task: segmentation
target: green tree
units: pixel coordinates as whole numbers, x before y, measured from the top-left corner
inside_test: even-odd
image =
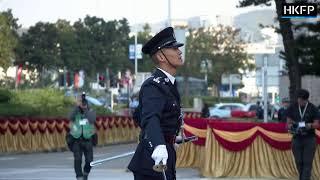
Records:
[[[150,56],[148,55],[143,54],[142,57],[142,59],[138,60],[138,71],[143,72],[150,72],[154,69],[154,65],[152,61]],[[139,43],[143,45],[152,37],[151,34],[151,28],[149,24],[145,24],[143,27],[143,31],[139,32],[138,33],[137,40],[138,38],[138,43]],[[131,42],[135,42],[134,41],[133,37]]]
[[[59,51],[58,32],[55,24],[49,23],[38,22],[33,26],[28,29],[27,33],[23,33],[20,38],[20,42],[17,48],[16,52],[17,58],[15,62],[17,64],[28,64],[28,70],[33,70],[35,69],[38,74],[37,79],[35,86],[39,86],[42,87],[51,84],[50,75],[46,72],[50,71],[55,70],[62,64],[61,59],[59,55]]]
[[[279,23],[279,27],[278,31],[282,36],[284,48],[284,52],[282,52],[282,56],[281,57],[286,61],[286,65],[288,69],[288,72],[290,83],[289,89],[290,99],[295,99],[295,92],[296,90],[301,88],[301,70],[298,58],[296,41],[295,41],[292,29],[293,27],[291,20],[287,18],[281,18],[282,6],[283,0],[274,0],[276,7],[277,19]],[[244,7],[252,5],[259,5],[264,4],[269,6],[272,0],[241,0],[240,3],[240,7]]]
[[[69,70],[73,71],[80,70],[81,58],[81,51],[80,46],[78,43],[77,44],[75,31],[72,25],[68,21],[64,20],[58,20],[55,24],[56,29],[57,27],[57,53],[59,61],[58,60],[55,64],[57,68],[62,69],[65,67]]]
[[[128,55],[129,49],[128,51],[130,29],[128,21],[125,18],[118,21],[112,21],[115,25],[115,38],[111,44],[112,44],[111,52],[109,53],[113,56],[111,56],[110,60],[114,60],[114,66],[110,65],[107,67],[115,67],[121,71],[123,72],[127,69],[129,69],[133,72],[134,67],[132,63],[128,60]]]
[[[106,22],[101,18],[86,16],[83,21],[79,20],[74,25],[76,36],[76,42],[80,45],[82,62],[82,67],[85,63],[88,69],[91,73],[96,72],[105,72],[107,67],[112,67],[115,71],[122,70],[123,71],[128,68],[133,69],[133,67],[128,60],[127,56],[128,52],[129,33],[130,31],[128,23],[126,19],[110,21]]]
[[[17,52],[20,58],[17,59],[17,63],[22,63],[29,62],[29,68],[35,68],[40,74],[40,79],[42,74],[45,70],[52,69],[56,69],[57,65],[61,64],[59,55],[58,31],[54,24],[50,23],[45,23],[39,22],[34,26],[30,27],[28,31],[21,36],[20,43]]]
[[[203,60],[208,60],[212,67],[208,71],[208,85],[215,84],[219,88],[221,84],[221,78],[223,74],[241,73],[238,70],[249,70],[253,68],[253,64],[249,62],[249,58],[248,54],[244,50],[244,42],[240,39],[239,34],[240,30],[232,28],[233,27],[218,25],[220,26],[207,28],[202,28],[195,30],[189,30],[189,36],[187,37],[186,48],[186,57],[185,66],[183,67],[181,72],[186,79],[191,76],[203,78],[203,74],[199,74],[201,71],[200,67]],[[188,87],[185,87],[185,95],[188,95]]]
[[[132,65],[128,60],[128,47],[130,28],[126,19],[105,22],[102,18],[87,16],[82,20],[80,19],[72,25],[67,20],[58,20],[55,24],[38,22],[37,24],[29,28],[29,30],[21,36],[19,45],[16,52],[19,58],[17,59],[16,63],[29,63],[29,69],[37,69],[37,71],[41,73],[45,70],[56,70],[64,68],[71,72],[80,70],[84,70],[86,74],[95,79],[95,73],[105,73],[107,67],[112,67],[113,72],[124,71],[127,69],[133,69]]]
[[[91,39],[90,38],[89,32],[82,20],[81,19],[76,22],[73,25],[75,36],[75,40],[76,44],[73,48],[74,52],[78,54],[79,59],[74,59],[73,61],[69,61],[67,62],[71,64],[69,66],[67,63],[67,67],[73,69],[82,69],[87,73],[90,75],[94,75],[95,69],[95,65],[90,54],[90,47],[91,47],[93,43]]]
[[[14,18],[12,14],[11,10],[6,10],[8,11],[0,12],[0,67],[7,69],[12,63],[15,58],[15,54],[14,52],[18,42],[17,28],[18,30],[19,26],[17,23],[18,19]]]
[[[297,29],[303,29],[307,28],[308,29],[308,33],[304,33],[299,35],[296,40],[297,44],[298,51],[297,51],[299,58],[300,56],[301,61],[299,61],[301,69],[301,73],[302,75],[309,74],[320,76],[320,53],[319,49],[320,45],[320,22],[318,21],[315,23],[304,23],[297,26]]]

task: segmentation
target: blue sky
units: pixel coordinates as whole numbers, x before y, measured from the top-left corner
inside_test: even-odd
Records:
[[[124,17],[129,20],[130,24],[141,23],[151,23],[166,20],[168,16],[168,0],[0,0],[0,10],[12,9],[14,17],[19,18],[19,22],[24,28],[34,24],[39,21],[54,22],[59,18],[68,20],[72,22],[84,17],[88,14],[92,16],[97,16],[102,17],[106,20],[120,19]],[[184,19],[195,16],[205,16],[209,18],[213,18],[217,15],[234,16],[243,10],[237,9],[236,6],[239,0],[171,0],[171,17],[174,19]]]

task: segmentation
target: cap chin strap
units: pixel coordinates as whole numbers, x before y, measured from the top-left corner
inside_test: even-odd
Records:
[[[170,62],[163,52],[162,49],[160,49],[161,53],[162,53],[169,64],[170,66],[176,69],[177,67]]]

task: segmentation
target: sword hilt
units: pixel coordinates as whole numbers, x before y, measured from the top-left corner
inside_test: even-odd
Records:
[[[160,163],[156,165],[153,166],[153,170],[157,172],[162,172],[167,170],[167,166],[165,164],[164,166],[161,160]]]
[[[175,143],[177,144],[181,144],[192,141],[197,141],[198,139],[198,137],[196,136],[191,136],[189,137],[183,137],[177,138]]]

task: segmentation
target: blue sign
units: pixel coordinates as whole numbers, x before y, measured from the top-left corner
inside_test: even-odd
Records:
[[[129,59],[131,59],[131,60],[135,59],[135,46],[134,44],[130,44],[129,47]],[[137,44],[136,48],[137,54],[137,59],[142,59],[142,44]]]

